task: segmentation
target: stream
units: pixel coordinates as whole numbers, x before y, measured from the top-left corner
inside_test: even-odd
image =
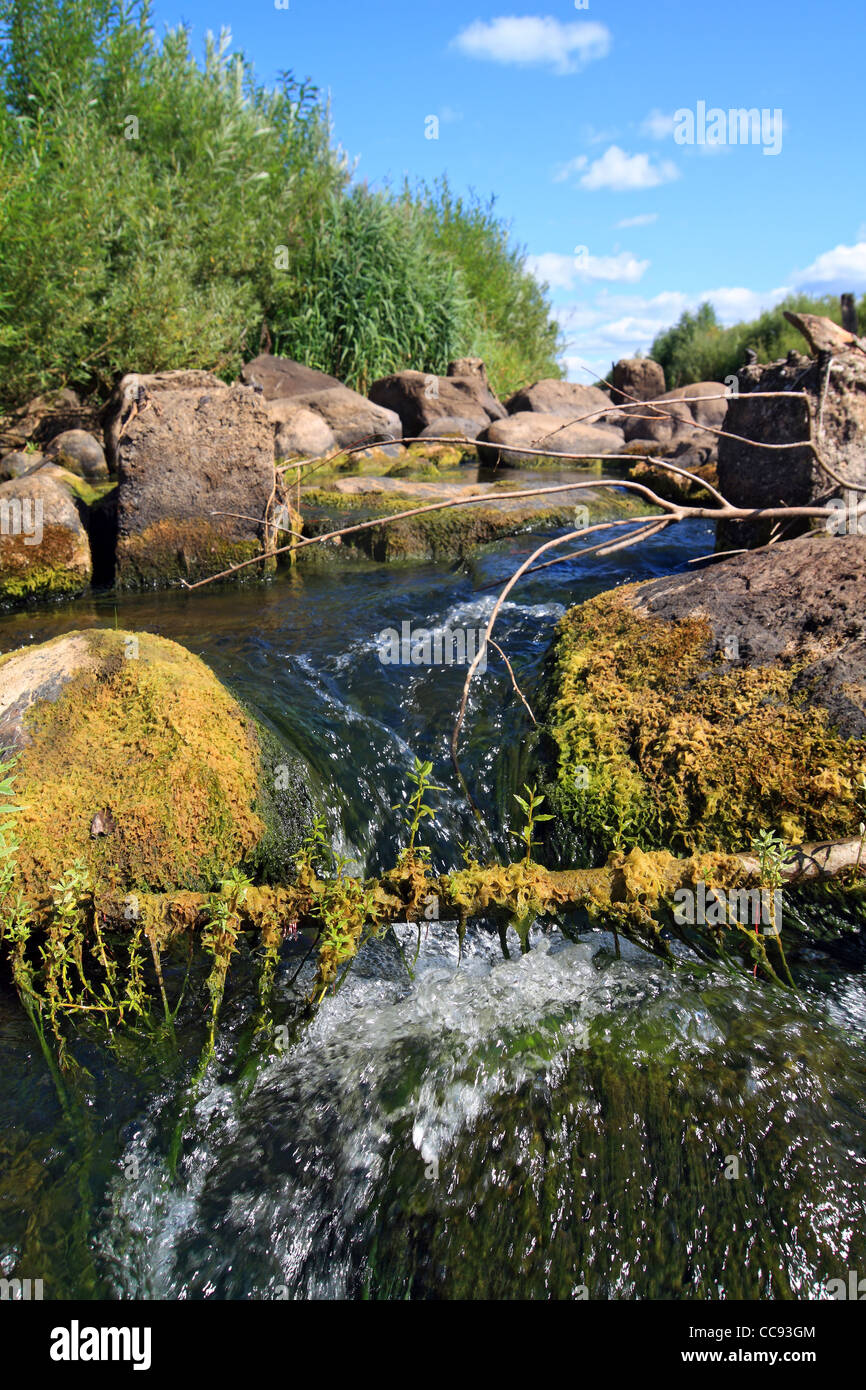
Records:
[[[14,992],[0,987],[0,1276],[43,1278],[46,1298],[247,1299],[414,1298],[795,1299],[827,1297],[826,1282],[866,1268],[866,1002],[862,952],[834,958],[815,949],[799,963],[797,994],[684,957],[675,970],[626,945],[619,959],[603,928],[570,942],[549,919],[532,930],[530,954],[503,959],[496,933],[470,926],[459,962],[456,931],[404,927],[365,948],[342,988],[297,1038],[251,1068],[233,1060],[255,1006],[253,970],[242,958],[230,974],[219,1056],[192,1094],[188,1082],[201,1038],[200,1019],[181,1022],[178,1060],[159,1053],[134,1064],[84,1042],[78,1058],[90,1071],[86,1105],[66,1114]],[[382,665],[376,635],[385,628],[483,627],[499,586],[541,539],[522,535],[487,550],[467,568],[428,564],[288,572],[266,586],[128,596],[99,595],[0,617],[2,651],[80,627],[117,626],[162,634],[194,650],[308,765],[315,797],[328,816],[335,845],[368,874],[391,866],[404,840],[399,811],[415,756],[433,760],[440,812],[422,831],[437,872],[458,866],[476,827],[449,765],[448,746],[465,669]],[[504,608],[497,633],[529,701],[557,620],[571,604],[618,583],[676,571],[714,547],[711,527],[693,521],[627,552],[565,564],[523,581]],[[471,697],[462,746],[465,771],[498,854],[516,856],[514,793],[528,777],[527,716],[501,660],[493,656]],[[288,1004],[301,955],[289,946],[277,977],[277,1001]]]

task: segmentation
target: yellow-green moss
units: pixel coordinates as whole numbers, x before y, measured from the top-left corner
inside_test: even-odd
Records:
[[[181,579],[191,582],[217,574],[237,564],[263,554],[262,546],[256,541],[241,541],[234,539],[219,526],[202,520],[163,519],[132,535],[118,537],[116,555],[116,582],[119,589],[133,589],[164,586]],[[249,565],[237,575],[239,580],[259,579],[274,569],[273,559],[263,559],[261,566]]]
[[[574,492],[564,502],[561,495],[554,495],[546,505],[543,498],[499,504],[495,494],[485,501],[429,512],[343,537],[343,547],[359,548],[374,560],[386,562],[420,559],[446,561],[460,558],[479,545],[488,544],[525,531],[544,532],[573,526],[576,501],[587,506],[591,523],[649,512],[644,500],[625,491],[607,490],[600,492]],[[430,498],[406,493],[353,495],[312,488],[301,493],[307,533],[313,535],[366,520],[378,515],[385,516],[430,504]],[[312,559],[313,546],[301,551],[298,559]],[[512,482],[507,490],[516,490]]]
[[[637,615],[626,601],[636,585],[602,595],[570,611],[558,628],[548,725],[558,753],[554,808],[574,830],[591,856],[622,845],[663,846],[677,851],[697,849],[732,850],[747,847],[759,829],[774,829],[790,843],[855,835],[860,818],[857,783],[866,768],[866,744],[841,738],[834,730],[823,707],[807,705],[792,689],[798,667],[769,665],[725,671],[713,647],[709,624],[703,617],[675,623]]]
[[[25,733],[32,740],[21,749],[15,775],[17,795],[24,808],[16,822],[21,845],[17,860],[24,891],[34,904],[45,900],[48,886],[79,859],[87,865],[93,881],[110,890],[210,887],[227,869],[253,860],[268,831],[260,810],[261,743],[254,723],[201,660],[171,641],[151,635],[96,630],[83,634],[93,658],[64,685],[56,701],[43,700],[33,705],[24,716]],[[114,827],[108,835],[91,837],[93,816],[108,812]],[[1,668],[20,653],[4,656]]]

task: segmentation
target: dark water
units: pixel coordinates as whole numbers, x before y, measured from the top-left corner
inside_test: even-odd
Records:
[[[221,1055],[195,1093],[185,1086],[200,1035],[190,1022],[180,1036],[184,1064],[156,1053],[142,1072],[83,1045],[88,1101],[64,1114],[46,1066],[13,997],[0,995],[0,1274],[44,1279],[46,1296],[235,1298],[382,1297],[798,1298],[823,1296],[826,1281],[866,1267],[866,1011],[861,970],[817,956],[801,963],[799,998],[691,962],[672,972],[632,950],[617,960],[603,931],[571,944],[549,923],[527,957],[503,961],[496,938],[471,929],[458,969],[456,934],[443,927],[422,941],[414,981],[405,968],[417,945],[414,927],[371,947],[303,1036],[251,1070],[233,1063],[252,1009],[251,976],[240,961],[227,1003]],[[463,680],[460,669],[382,666],[375,637],[383,628],[483,626],[496,589],[534,544],[526,536],[501,545],[465,572],[432,565],[286,576],[265,588],[123,598],[92,599],[0,620],[2,650],[83,626],[119,626],[161,632],[197,652],[306,759],[337,844],[370,871],[392,863],[402,841],[397,812],[414,755],[434,760],[442,813],[426,835],[438,866],[454,866],[475,825],[455,785],[446,750]],[[551,570],[516,589],[497,634],[529,698],[556,620],[570,603],[615,583],[671,571],[713,548],[709,528],[696,524],[632,552]],[[510,796],[526,775],[526,716],[501,662],[493,658],[471,701],[464,744],[464,767],[498,849],[512,854]],[[278,1003],[289,1004],[294,955],[279,974]]]

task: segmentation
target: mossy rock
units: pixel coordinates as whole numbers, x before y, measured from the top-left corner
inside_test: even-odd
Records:
[[[44,905],[51,884],[78,860],[85,861],[94,882],[107,891],[210,889],[233,868],[241,866],[254,876],[269,879],[283,876],[309,816],[309,801],[298,766],[220,683],[203,661],[172,641],[147,633],[92,630],[71,633],[35,647],[21,648],[0,658],[0,742],[18,754],[14,775],[17,802],[24,808],[15,819],[21,847],[15,859],[23,890],[33,906]]]
[[[859,779],[866,773],[866,740],[841,732],[828,709],[811,699],[801,680],[809,660],[803,655],[751,664],[728,661],[705,611],[673,621],[651,614],[641,602],[648,585],[627,585],[571,609],[559,626],[549,664],[545,697],[548,735],[555,771],[547,792],[557,817],[548,840],[553,850],[573,863],[598,862],[613,848],[671,849],[674,853],[748,849],[759,830],[772,829],[791,844],[851,837],[864,817]]]

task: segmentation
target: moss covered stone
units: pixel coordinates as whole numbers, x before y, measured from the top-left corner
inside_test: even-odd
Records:
[[[365,481],[379,490],[344,492],[336,488],[310,488],[301,493],[305,534],[315,536],[375,518],[470,495],[483,495],[485,500],[463,507],[448,507],[343,536],[341,552],[359,551],[379,562],[418,560],[450,561],[464,557],[480,545],[492,543],[521,532],[563,529],[574,524],[575,504],[587,506],[591,523],[642,514],[650,509],[634,494],[616,490],[589,490],[512,500],[500,494],[516,489],[514,483],[503,482],[474,484],[406,482],[404,486],[390,478]],[[316,563],[320,547],[306,547],[299,552],[298,560]]]
[[[842,734],[823,705],[810,701],[800,683],[807,657],[732,665],[720,650],[708,615],[699,612],[672,622],[638,607],[645,585],[630,585],[599,596],[571,610],[561,622],[552,655],[547,713],[556,769],[551,795],[562,824],[557,834],[564,852],[593,860],[616,846],[662,847],[676,851],[745,849],[759,830],[772,829],[790,843],[853,836],[863,815],[859,780],[866,770],[866,741]]]
[[[0,658],[0,740],[16,749],[15,791],[23,809],[15,822],[21,845],[16,861],[26,895],[34,906],[44,904],[50,885],[78,860],[86,864],[94,883],[112,892],[177,888],[208,889],[236,866],[267,877],[284,872],[309,808],[297,770],[271,746],[268,737],[200,659],[173,642],[150,634],[94,630],[68,634],[36,647],[22,648]]]

